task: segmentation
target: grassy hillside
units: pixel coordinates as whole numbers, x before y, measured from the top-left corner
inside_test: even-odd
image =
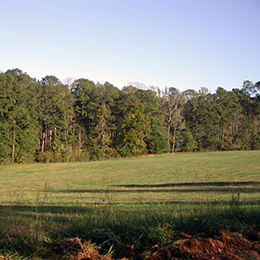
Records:
[[[160,202],[190,202],[194,201],[207,202],[229,200],[231,192],[240,194],[242,199],[249,201],[257,200],[260,189],[260,151],[240,151],[236,152],[194,153],[120,160],[96,162],[20,165],[0,167],[0,182],[1,196],[0,203],[6,205],[15,203],[32,205],[40,203],[59,205],[75,204],[79,205],[107,203],[126,204]]]
[[[105,250],[116,250],[124,245],[134,245],[138,248],[145,248],[157,243],[167,243],[173,240],[178,232],[183,231],[192,234],[209,234],[219,227],[242,231],[259,226],[260,220],[259,208],[260,178],[260,151],[237,151],[233,152],[199,153],[168,155],[109,161],[78,163],[16,165],[0,167],[0,188],[1,192],[0,201],[0,253],[10,255],[19,252],[17,258],[22,260],[23,256],[40,259],[44,257],[51,258],[48,246],[55,240],[64,239],[70,237],[78,237],[98,243]]]

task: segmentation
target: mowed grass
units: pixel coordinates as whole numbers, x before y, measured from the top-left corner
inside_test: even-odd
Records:
[[[86,241],[90,240],[98,244],[104,252],[115,252],[123,246],[132,245],[144,251],[157,243],[166,244],[175,239],[178,233],[182,231],[192,234],[210,235],[218,228],[227,228],[234,231],[244,231],[260,227],[260,151],[237,151],[231,152],[187,153],[172,155],[149,156],[140,158],[78,163],[37,164],[4,166],[0,166],[0,254],[17,259],[60,259],[59,255],[53,251],[52,242],[72,237],[79,237]]]
[[[260,189],[260,151],[238,151],[236,152],[194,153],[187,154],[167,155],[152,157],[96,162],[76,163],[40,164],[6,166],[0,167],[0,188],[1,192],[0,201],[2,205],[21,204],[35,205],[41,203],[52,205],[78,205],[101,204],[134,204],[139,203],[170,202],[179,203],[228,201],[232,193],[240,194],[240,199],[250,202],[258,201]]]

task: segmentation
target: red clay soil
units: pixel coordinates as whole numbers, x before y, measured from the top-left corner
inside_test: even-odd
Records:
[[[68,239],[61,242],[53,243],[53,249],[55,253],[60,255],[62,260],[88,260],[92,259],[99,260],[114,260],[112,259],[121,260],[174,260],[197,259],[205,260],[209,259],[220,260],[242,260],[240,259],[260,260],[260,232],[254,232],[248,233],[247,238],[245,238],[241,235],[237,234],[232,234],[227,231],[222,230],[213,238],[206,238],[195,236],[190,236],[182,232],[179,235],[180,239],[166,246],[155,245],[149,252],[142,254],[132,246],[127,246],[123,248],[113,256],[115,258],[105,256],[100,254],[97,247],[90,243],[82,243],[79,238]],[[5,258],[0,256],[0,260],[10,260],[12,259]]]
[[[140,251],[135,250],[133,246],[127,246],[121,249],[116,255],[114,259],[128,260],[174,260],[195,259],[208,260],[206,259],[225,260],[242,260],[240,259],[260,260],[260,236],[258,232],[252,232],[248,234],[247,239],[238,234],[232,234],[227,231],[222,230],[213,238],[206,238],[194,236],[190,236],[182,232],[179,235],[181,239],[173,243],[166,246],[162,246],[156,245],[148,252],[144,254],[140,254]],[[112,260],[113,258],[103,256],[99,254],[97,249],[92,245],[90,243],[82,245],[81,241],[78,237],[74,239],[69,239],[64,241],[62,247],[62,252],[63,256],[62,259],[81,260],[93,259],[100,260]]]
[[[147,255],[145,259],[149,260],[174,259],[178,260],[187,259],[200,259],[204,260],[208,259],[223,260],[227,260],[256,259],[260,259],[260,246],[259,241],[251,241],[242,237],[241,235],[232,235],[227,231],[220,231],[218,236],[211,238],[206,238],[191,236],[187,235],[183,233],[179,234],[184,238],[165,247],[161,247],[157,246],[157,248],[151,250]],[[259,240],[259,237],[257,233],[251,233],[252,240]]]

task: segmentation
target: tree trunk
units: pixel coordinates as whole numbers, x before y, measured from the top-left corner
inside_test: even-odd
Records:
[[[174,130],[173,140],[172,147],[172,153],[176,152],[175,151],[176,139],[176,127]]]
[[[80,151],[82,144],[81,140],[82,142],[81,137],[81,130],[79,127],[78,141],[78,146]]]
[[[11,162],[13,165],[14,161],[15,149],[15,129],[13,125],[13,130],[12,143],[11,150],[12,148],[11,158]],[[14,123],[15,125],[15,122]]]
[[[52,143],[52,130],[49,130],[49,149],[51,149]]]
[[[45,132],[43,132],[42,135],[42,141],[41,152],[44,152],[45,140]]]

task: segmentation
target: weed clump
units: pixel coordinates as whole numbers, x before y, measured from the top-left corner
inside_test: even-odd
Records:
[[[70,238],[60,242],[53,242],[51,246],[57,255],[60,255],[60,259],[65,260],[85,260],[89,259],[104,260],[111,260],[112,258],[108,256],[101,255],[98,251],[99,247],[89,242],[82,243],[80,238]]]

